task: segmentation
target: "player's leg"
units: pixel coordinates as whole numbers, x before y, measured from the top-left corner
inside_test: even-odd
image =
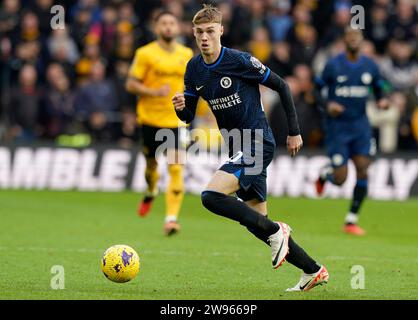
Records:
[[[289,252],[285,260],[304,272],[300,280],[296,286],[287,290],[288,291],[307,291],[318,285],[327,283],[329,276],[325,266],[320,265],[307,254],[304,249],[299,246],[294,240],[292,236],[289,237]],[[256,199],[252,199],[244,202],[249,206],[260,214],[267,217],[267,202]],[[246,228],[259,239],[269,245],[269,243],[266,238],[255,230],[250,228]]]
[[[138,213],[141,217],[145,217],[150,211],[155,197],[158,193],[158,182],[159,178],[158,169],[158,164],[155,158],[146,158],[145,179],[147,186],[144,196],[138,208]]]
[[[362,155],[357,155],[352,157],[356,170],[357,181],[353,191],[353,196],[349,212],[348,213],[345,218],[345,223],[344,230],[345,232],[357,235],[364,235],[365,231],[358,226],[358,217],[360,208],[363,202],[367,195],[368,189],[368,178],[367,171],[371,161],[369,157]]]
[[[255,230],[261,236],[268,239],[272,249],[272,263],[274,268],[279,267],[283,262],[288,252],[288,239],[290,232],[286,224],[278,224],[261,215],[242,201],[230,195],[241,188],[238,177],[233,174],[218,169],[201,195],[202,203],[209,211],[236,221],[249,229]]]
[[[266,217],[268,217],[267,206],[267,202],[265,201],[260,201],[257,199],[252,199],[244,202],[251,208],[256,211],[260,214]],[[266,236],[262,233],[259,233],[256,229],[250,228],[247,227],[248,231],[250,232],[260,240],[264,242],[268,245],[270,245],[268,241],[268,237],[264,237]]]
[[[348,166],[347,166],[349,150],[347,145],[342,140],[336,139],[337,140],[328,143],[327,146],[329,156],[331,163],[320,169],[320,174],[315,184],[316,190],[318,195],[321,195],[323,193],[326,182],[329,182],[335,185],[340,186],[346,181],[348,172]]]
[[[314,273],[319,271],[320,267],[302,248],[298,246],[296,242],[292,239],[292,235],[289,238],[289,254],[286,256],[286,260],[298,268],[309,274]],[[265,201],[262,202],[257,199],[253,199],[245,202],[246,204],[260,214],[267,217],[267,202]],[[252,233],[259,239],[264,242],[268,245],[267,238],[263,238],[263,235],[259,233],[255,230],[248,228],[248,230]]]
[[[143,153],[146,159],[145,180],[147,185],[147,189],[143,198],[138,208],[138,214],[143,217],[147,215],[151,209],[153,201],[155,197],[158,193],[158,182],[159,178],[158,169],[158,165],[155,154],[156,149],[157,145],[155,141],[155,133],[157,128],[143,125],[142,129],[143,139]]]
[[[184,150],[169,149],[167,153],[168,165],[168,170],[169,180],[167,186],[165,199],[166,201],[166,215],[164,225],[164,232],[166,235],[170,235],[174,234],[180,230],[180,226],[178,222],[178,218],[180,210],[184,195],[183,162],[180,158],[184,157]]]
[[[376,149],[374,139],[372,138],[370,126],[367,119],[360,122],[355,129],[356,135],[349,146],[350,148],[349,152],[356,169],[357,181],[353,191],[353,196],[349,213],[346,215],[344,228],[343,230],[348,233],[361,236],[365,234],[365,231],[358,226],[358,216],[359,210],[367,194],[368,188],[368,178],[367,174],[368,168],[371,162],[371,158],[375,155]]]

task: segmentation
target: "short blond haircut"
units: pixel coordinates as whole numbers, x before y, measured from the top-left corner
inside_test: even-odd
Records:
[[[222,14],[219,9],[209,4],[203,4],[203,8],[196,13],[192,21],[194,25],[197,25],[205,23],[217,23],[222,24]]]

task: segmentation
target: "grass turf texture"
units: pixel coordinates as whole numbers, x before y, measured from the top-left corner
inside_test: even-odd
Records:
[[[275,220],[279,219],[291,225],[295,240],[320,262],[326,265],[330,274],[330,283],[306,293],[284,293],[285,289],[296,284],[300,276],[300,271],[286,262],[278,271],[271,268],[270,249],[238,224],[206,211],[197,196],[186,195],[180,218],[182,233],[169,238],[163,236],[164,198],[162,194],[156,199],[152,212],[145,218],[139,218],[135,212],[139,195],[132,193],[96,193],[29,191],[2,191],[0,193],[0,299],[245,299],[418,299],[418,233],[418,199],[403,202],[367,201],[364,205],[360,223],[369,232],[365,237],[359,238],[341,233],[342,222],[349,204],[346,200],[326,200],[269,198],[269,216]],[[123,284],[112,283],[101,273],[99,265],[102,254],[106,248],[115,244],[128,244],[140,254],[141,272],[133,281]],[[52,290],[49,283],[54,275],[50,272],[52,265],[62,265],[65,269],[65,290]],[[352,265],[362,265],[365,271],[365,290],[351,289]]]

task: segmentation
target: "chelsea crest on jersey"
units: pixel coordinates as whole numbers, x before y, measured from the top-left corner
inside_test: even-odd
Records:
[[[219,128],[231,129],[235,128],[242,129],[268,128],[264,112],[262,107],[259,89],[259,85],[266,81],[270,73],[270,69],[265,66],[257,59],[249,54],[232,49],[222,47],[221,53],[216,61],[211,64],[206,64],[201,55],[196,56],[190,60],[186,68],[185,81],[185,95],[200,96],[206,100],[211,108],[217,120]]]

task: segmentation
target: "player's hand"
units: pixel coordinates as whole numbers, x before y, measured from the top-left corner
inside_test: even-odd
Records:
[[[303,145],[303,143],[301,135],[296,135],[298,136],[287,136],[287,147],[289,154],[293,157],[295,156],[298,151],[299,153],[299,151]]]
[[[336,117],[342,113],[345,109],[341,104],[337,103],[332,101],[333,102],[329,102],[327,106],[327,111],[332,117]]]
[[[170,86],[167,84],[164,85],[159,88],[155,90],[155,96],[159,97],[163,97],[167,96],[170,92]]]
[[[185,107],[185,100],[184,95],[180,93],[177,93],[173,96],[172,100],[174,107],[176,111],[182,111]]]
[[[377,104],[378,108],[381,109],[385,110],[389,108],[390,104],[389,100],[387,98],[383,98],[379,100],[378,99]]]

